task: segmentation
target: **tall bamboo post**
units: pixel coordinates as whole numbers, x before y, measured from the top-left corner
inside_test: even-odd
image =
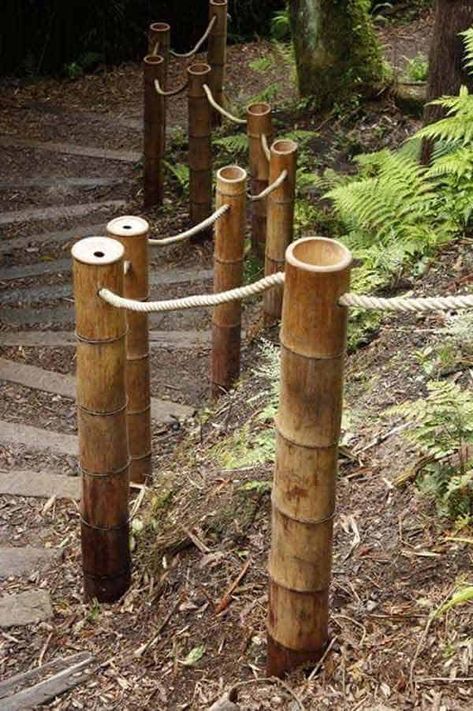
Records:
[[[213,96],[219,105],[224,106],[225,102],[224,93],[225,69],[227,50],[228,0],[210,0],[209,5],[209,22],[214,16],[216,19],[210,33],[208,40],[207,61],[211,68],[210,86]],[[212,121],[213,125],[219,125],[221,122],[221,116],[218,112],[212,111]]]
[[[72,247],[77,346],[77,400],[79,443],[79,462],[82,479],[81,514],[81,539],[85,597],[103,602],[115,601],[128,589],[130,582],[130,564],[128,511],[129,467],[126,415],[125,366],[125,313],[106,304],[98,295],[99,288],[105,287],[120,295],[123,291],[123,247],[117,241],[102,237],[91,237],[79,241]]]
[[[130,462],[129,474],[131,483],[144,484],[151,478],[151,425],[150,402],[150,370],[148,314],[131,311],[126,311],[127,330],[126,343],[126,379],[127,405],[127,421]],[[118,241],[124,246],[124,297],[146,302],[149,294],[149,265],[148,246],[149,226],[147,221],[139,217],[126,216],[113,219],[107,224],[107,234]]]
[[[226,204],[231,206],[215,224],[214,267],[214,292],[217,293],[242,286],[244,251],[247,174],[245,170],[237,166],[226,166],[217,172],[216,208]],[[241,301],[234,301],[214,308],[212,318],[212,366],[211,370],[212,394],[215,398],[229,389],[240,375],[241,325]]]
[[[212,205],[212,166],[211,143],[211,109],[203,88],[203,84],[208,84],[210,73],[210,66],[205,63],[194,63],[188,69],[188,99],[189,121],[188,125],[189,139],[190,198],[190,216],[192,224],[197,224],[211,215]],[[200,238],[211,235],[211,230],[201,234]]]
[[[309,237],[292,244],[287,248],[281,338],[281,370],[279,411],[276,420],[276,460],[272,501],[272,537],[269,561],[270,590],[269,597],[267,670],[269,675],[281,675],[302,664],[316,662],[323,653],[328,641],[328,599],[331,574],[332,540],[339,436],[342,408],[343,373],[346,344],[347,309],[338,305],[338,299],[349,288],[351,255],[342,244],[329,239]]]
[[[266,101],[249,105],[247,112],[247,132],[249,144],[249,158],[250,188],[253,195],[260,193],[268,186],[269,172],[269,162],[263,146],[263,135],[269,147],[273,141],[273,131],[271,106]],[[251,239],[253,252],[263,259],[265,254],[267,211],[267,199],[252,202],[251,209]]]
[[[171,28],[169,24],[164,22],[156,22],[149,25],[148,40],[148,55],[158,55],[163,57],[162,77],[160,80],[161,88],[167,89],[168,70],[170,55],[170,38]],[[162,126],[162,139],[161,154],[164,158],[166,146],[167,101],[166,97],[161,97],[163,109]]]
[[[281,174],[283,170],[287,170],[287,178],[267,197],[267,228],[265,258],[265,276],[284,270],[285,256],[286,249],[293,239],[296,176],[298,144],[291,140],[283,139],[275,141],[271,147],[270,152],[269,183],[274,182]],[[263,306],[264,318],[267,325],[271,325],[281,318],[283,291],[283,286],[275,286],[263,294]]]
[[[163,87],[165,65],[163,57],[159,55],[147,55],[143,61],[144,87],[144,207],[148,208],[161,205],[163,198],[163,180],[162,169],[165,110],[164,97],[158,94],[155,87],[155,80],[158,80]]]

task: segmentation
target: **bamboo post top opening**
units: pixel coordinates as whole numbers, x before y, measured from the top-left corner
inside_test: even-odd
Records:
[[[272,144],[271,149],[272,152],[278,155],[287,155],[295,152],[299,148],[296,142],[290,139],[278,139]]]
[[[73,245],[71,252],[74,259],[85,264],[97,266],[103,266],[112,264],[123,258],[124,252],[124,247],[116,240],[106,237],[93,236],[93,237],[84,238]]]
[[[171,28],[169,24],[165,22],[155,22],[151,24],[149,29],[153,31],[154,32],[163,32],[170,31]]]
[[[239,166],[235,165],[221,167],[217,172],[217,180],[224,184],[236,184],[246,180],[247,178],[247,171]]]
[[[224,6],[228,5],[228,0],[210,0],[210,6],[214,6],[216,7],[220,6]]]
[[[111,220],[107,225],[107,232],[120,237],[130,237],[147,234],[149,231],[149,224],[145,219],[135,216],[122,216]]]
[[[143,62],[147,65],[159,65],[164,63],[165,61],[164,57],[160,55],[155,55],[149,54],[144,57]]]
[[[210,65],[204,62],[196,62],[192,64],[187,68],[188,73],[196,76],[201,75],[205,75],[211,71]]]
[[[286,261],[292,266],[309,272],[322,273],[326,273],[342,271],[350,267],[352,260],[352,256],[349,250],[341,243],[332,239],[320,237],[307,237],[296,241],[289,246],[286,251]]]
[[[266,102],[257,102],[247,106],[247,111],[250,115],[259,117],[261,116],[265,116],[271,113],[271,105]]]

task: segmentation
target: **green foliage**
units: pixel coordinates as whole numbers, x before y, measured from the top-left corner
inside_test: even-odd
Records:
[[[241,159],[246,156],[248,149],[248,139],[246,134],[242,133],[238,133],[236,134],[215,139],[212,143],[223,151],[225,160],[229,159],[233,162],[237,159]]]
[[[267,55],[260,57],[249,62],[249,66],[252,70],[257,72],[264,73],[272,67],[274,62],[271,56]]]
[[[285,9],[273,15],[271,21],[270,34],[273,39],[279,41],[285,41],[290,39],[291,35],[291,30],[289,12],[287,6]]]
[[[473,366],[473,314],[465,310],[452,318],[446,327],[440,329],[434,341],[416,354],[419,361],[425,373],[430,377],[444,376],[457,370]]]
[[[163,160],[163,164],[165,168],[172,176],[177,182],[183,194],[187,192],[189,188],[189,183],[190,177],[189,172],[189,168],[187,165],[180,163],[173,164]]]
[[[400,415],[412,426],[406,430],[405,437],[417,447],[425,458],[426,464],[419,477],[418,485],[421,492],[435,499],[440,513],[456,519],[462,517],[464,523],[471,519],[473,511],[473,460],[471,456],[473,452],[473,396],[470,392],[462,390],[457,384],[449,381],[431,381],[428,385],[428,394],[426,398],[395,407],[392,411]]]
[[[427,58],[422,54],[417,54],[417,55],[407,60],[405,70],[405,75],[409,81],[419,83],[426,81],[428,74],[429,64]]]
[[[469,585],[462,588],[453,593],[449,600],[444,604],[435,612],[435,616],[438,617],[442,615],[446,612],[460,605],[473,601],[473,586]]]

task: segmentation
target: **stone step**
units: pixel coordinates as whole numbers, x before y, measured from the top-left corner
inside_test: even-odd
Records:
[[[28,331],[12,332],[0,331],[0,347],[75,347],[76,341],[74,331]],[[150,349],[166,349],[209,348],[211,337],[209,331],[149,331]]]
[[[14,594],[3,595],[0,599],[0,627],[4,628],[34,624],[49,619],[53,617],[53,613],[50,596],[46,590],[39,589],[37,590],[30,590]]]
[[[125,182],[125,178],[91,177],[78,177],[80,178],[57,176],[50,177],[18,178],[11,180],[0,180],[0,190],[18,190],[32,188],[47,189],[56,188],[62,191],[66,188],[84,188],[93,189],[103,187],[111,187]]]
[[[53,232],[46,232],[34,235],[25,235],[8,239],[0,239],[0,254],[8,254],[13,253],[15,249],[22,249],[26,248],[30,245],[35,248],[44,243],[59,243],[82,238],[82,237],[100,235],[105,234],[106,227],[106,223],[95,223],[70,229]]]
[[[113,210],[118,211],[123,210],[127,204],[125,200],[110,200],[104,201],[78,204],[74,205],[53,206],[38,208],[27,208],[17,211],[7,211],[0,214],[0,225],[8,225],[22,222],[64,219],[68,219],[74,217],[80,217],[89,216],[97,212]]]
[[[49,141],[43,142],[32,139],[26,139],[10,135],[6,136],[0,136],[0,146],[24,147],[44,151],[50,151],[58,153],[103,159],[113,161],[121,161],[131,163],[136,163],[140,161],[142,157],[141,153],[133,151],[128,151],[105,149],[97,147],[89,147],[60,142],[55,142]]]
[[[48,471],[33,472],[29,470],[10,470],[8,471],[0,471],[0,495],[8,495],[41,498],[49,498],[54,495],[58,498],[71,498],[79,501],[81,488],[80,478],[51,473]]]
[[[43,569],[62,556],[63,549],[44,548],[29,546],[13,547],[15,546],[0,546],[0,579],[5,579],[11,577],[31,576],[35,572]]]
[[[0,358],[0,379],[9,382],[55,394],[75,399],[75,377],[45,370],[36,366],[28,365]],[[185,419],[192,416],[194,412],[194,408],[169,401],[155,398],[151,398],[151,417],[158,422],[171,422],[175,419]]]
[[[69,434],[63,434],[19,423],[12,423],[0,420],[0,440],[2,445],[23,446],[31,450],[50,451],[56,454],[68,456],[78,456],[78,440],[77,436]]]

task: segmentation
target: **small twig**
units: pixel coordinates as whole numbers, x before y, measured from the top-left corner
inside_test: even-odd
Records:
[[[179,523],[179,526],[186,534],[189,539],[196,547],[199,551],[205,554],[209,553],[210,549],[191,531],[183,525]]]
[[[51,632],[48,636],[44,645],[40,653],[37,664],[38,667],[41,667],[43,662],[44,657],[52,637],[53,636],[53,632]]]
[[[158,628],[158,629],[154,637],[144,644],[139,647],[134,653],[134,657],[140,657],[151,648],[156,644],[159,638],[180,604],[181,600],[182,599],[178,598],[173,606]]]
[[[251,563],[251,559],[248,559],[245,563],[238,576],[232,583],[220,601],[216,604],[215,608],[215,612],[217,615],[224,611],[230,604],[232,598],[232,594],[238,586],[246,574]]]
[[[317,663],[312,671],[308,677],[308,681],[312,681],[322,666],[337,639],[337,636],[334,636],[325,650],[321,658]]]

